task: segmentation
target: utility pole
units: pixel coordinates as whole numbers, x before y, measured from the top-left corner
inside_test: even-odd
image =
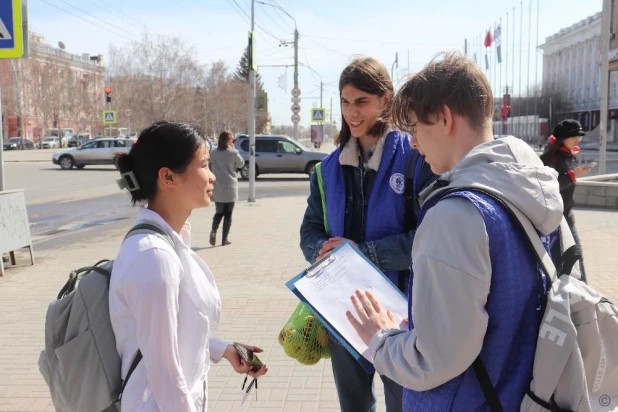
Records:
[[[398,69],[398,52],[396,52],[396,58],[394,62],[393,63],[391,71],[391,79],[393,83],[395,83],[394,76],[394,68],[397,67]]]
[[[5,180],[4,179],[4,170],[3,149],[4,137],[3,135],[4,119],[2,115],[2,90],[0,85],[0,117],[2,120],[0,126],[0,192],[4,191]],[[2,263],[0,261],[0,266]]]
[[[320,84],[320,108],[323,108],[323,81],[321,81]]]
[[[329,133],[331,138],[333,139],[333,143],[334,141],[333,127],[332,110],[332,104],[333,104],[332,100],[332,96],[331,95],[330,102],[330,129],[331,129]]]
[[[249,160],[249,191],[248,202],[255,202],[255,180],[256,176],[255,171],[255,106],[256,90],[255,55],[255,31],[255,0],[251,0],[251,19],[250,46],[249,79],[250,86],[249,99],[249,149],[250,153]]]
[[[603,4],[601,24],[600,44],[601,68],[601,95],[600,118],[600,135],[599,158],[599,174],[606,174],[606,152],[607,140],[608,109],[609,75],[609,50],[611,10],[611,0],[604,0]]]

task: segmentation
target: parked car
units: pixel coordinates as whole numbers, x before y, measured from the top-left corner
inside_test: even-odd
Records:
[[[26,138],[16,137],[10,137],[7,141],[3,143],[3,150],[29,150],[34,149],[34,143],[30,140]]]
[[[41,141],[40,148],[43,149],[59,148],[59,138],[55,136],[47,136],[49,137],[44,137]]]
[[[115,157],[117,153],[128,153],[133,144],[131,139],[102,138],[97,140],[90,141],[76,148],[69,149],[52,154],[52,163],[59,165],[63,169],[67,170],[75,167],[82,170],[86,165],[113,165]]]
[[[83,135],[73,136],[68,142],[68,146],[66,147],[78,147],[91,140],[90,135],[88,134],[87,135]]]
[[[315,165],[323,160],[328,155],[324,153],[312,151],[298,142],[286,136],[274,135],[256,135],[256,176],[260,174],[277,173],[301,173],[311,175],[314,171]],[[245,161],[245,166],[239,170],[240,175],[243,180],[249,179],[249,137],[246,135],[238,135],[234,146],[238,150]]]

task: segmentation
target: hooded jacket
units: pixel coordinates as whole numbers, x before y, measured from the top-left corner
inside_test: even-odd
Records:
[[[506,410],[519,405],[531,378],[532,365],[540,315],[535,316],[542,290],[538,284],[537,267],[533,252],[527,248],[525,236],[496,204],[472,195],[446,198],[427,211],[417,231],[412,251],[413,279],[410,299],[412,328],[408,333],[397,330],[382,330],[373,337],[369,345],[377,371],[389,377],[408,389],[404,395],[404,409],[408,411],[433,410],[468,411],[485,409],[485,400],[471,366],[479,353]],[[563,207],[555,171],[544,166],[536,154],[522,141],[511,136],[480,145],[471,150],[452,170],[441,176],[440,180],[448,182],[448,187],[477,187],[496,193],[513,204],[527,216],[541,235],[549,235],[560,225]],[[423,204],[440,190],[440,184],[434,184],[422,192],[419,200]]]

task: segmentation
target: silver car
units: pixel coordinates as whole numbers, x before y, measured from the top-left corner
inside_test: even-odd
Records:
[[[117,153],[128,153],[134,142],[132,139],[124,139],[104,138],[102,139],[94,140],[86,143],[76,148],[69,149],[55,153],[52,157],[53,164],[59,164],[61,168],[67,170],[76,167],[81,170],[87,165],[113,165],[115,157]]]
[[[314,171],[315,165],[322,161],[328,155],[324,153],[312,151],[298,142],[286,136],[264,135],[256,135],[256,176],[260,174],[275,173],[301,173],[311,175]],[[247,180],[249,177],[249,137],[245,135],[239,135],[235,143],[235,148],[238,150],[245,161],[245,166],[239,172],[242,179]]]
[[[44,149],[58,148],[59,146],[59,138],[55,136],[47,136],[49,137],[44,137],[41,141],[41,148]]]

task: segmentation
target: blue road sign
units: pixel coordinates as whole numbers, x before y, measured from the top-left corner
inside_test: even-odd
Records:
[[[311,118],[312,122],[316,122],[319,123],[324,122],[326,117],[326,113],[325,108],[313,108],[311,111]]]
[[[104,124],[107,125],[112,124],[116,124],[116,111],[110,110],[105,110],[107,111],[103,111]]]
[[[23,56],[23,38],[22,15],[22,7],[21,0],[10,0],[0,2],[0,58],[19,58]]]

